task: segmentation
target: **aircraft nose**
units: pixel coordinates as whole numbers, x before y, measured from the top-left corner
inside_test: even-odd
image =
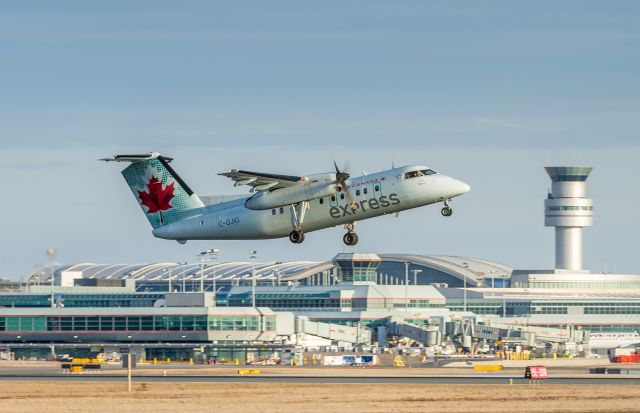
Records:
[[[452,197],[458,196],[462,195],[466,193],[470,190],[470,186],[466,183],[462,181],[456,179],[452,179]]]

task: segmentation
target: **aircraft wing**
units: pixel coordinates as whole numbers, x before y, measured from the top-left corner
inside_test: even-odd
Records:
[[[248,171],[244,170],[232,169],[232,170],[220,173],[219,175],[228,177],[234,181],[234,186],[247,185],[253,187],[253,191],[273,191],[279,189],[291,187],[297,185],[303,184],[309,178],[302,176],[294,176],[265,173]]]

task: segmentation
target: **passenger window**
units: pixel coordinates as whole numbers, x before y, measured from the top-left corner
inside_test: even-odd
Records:
[[[334,202],[336,199],[335,195],[332,195],[331,197],[331,201]]]
[[[340,195],[340,199],[344,199],[345,197],[344,193],[341,193]]]
[[[360,196],[360,190],[356,190],[356,196]]]
[[[364,194],[366,195],[368,191],[368,189],[366,188],[364,188],[363,191]]]
[[[272,215],[276,215],[276,209],[272,209]]]
[[[281,207],[279,209],[280,214],[284,213],[284,209],[285,208]]]
[[[378,185],[377,184],[374,188],[375,191],[379,191],[379,189],[380,189]]]
[[[320,198],[319,201],[320,204],[323,204],[324,201],[323,198]]]

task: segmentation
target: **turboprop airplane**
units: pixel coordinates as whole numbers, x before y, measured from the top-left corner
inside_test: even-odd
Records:
[[[299,244],[304,241],[306,233],[343,224],[346,231],[342,241],[351,247],[359,242],[354,226],[359,221],[440,202],[444,204],[441,213],[444,217],[452,216],[451,199],[469,191],[470,187],[466,183],[438,173],[428,167],[416,165],[399,167],[372,174],[354,177],[343,171],[334,163],[335,171],[307,176],[290,176],[234,169],[218,174],[234,180],[234,186],[251,186],[250,195],[210,196],[198,197],[169,164],[173,159],[154,152],[142,155],[118,155],[101,160],[131,163],[121,172],[153,228],[152,234],[158,238],[175,240],[183,244],[188,240],[240,240],[280,238],[288,236],[291,242]]]

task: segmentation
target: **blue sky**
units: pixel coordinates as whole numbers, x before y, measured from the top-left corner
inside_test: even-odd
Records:
[[[553,230],[543,227],[542,201],[549,181],[541,167],[550,163],[584,163],[596,166],[588,189],[595,202],[595,228],[585,230],[585,265],[596,271],[638,272],[635,243],[640,222],[634,206],[640,204],[638,181],[640,77],[640,2],[472,2],[386,1],[164,2],[4,1],[0,3],[0,172],[5,179],[0,212],[4,218],[0,238],[0,275],[18,277],[46,260],[44,249],[55,245],[61,262],[146,262],[160,260],[189,260],[204,247],[216,246],[222,250],[221,260],[244,259],[248,250],[258,249],[263,260],[326,259],[343,249],[337,228],[311,234],[302,246],[291,246],[288,241],[174,243],[153,239],[145,220],[114,165],[99,164],[95,159],[117,153],[158,150],[176,158],[175,167],[199,194],[238,192],[215,172],[235,167],[298,174],[328,171],[334,157],[341,163],[349,158],[354,173],[375,171],[396,164],[422,163],[471,183],[472,191],[456,201],[456,215],[446,222],[433,207],[360,223],[360,250],[466,255],[495,260],[517,267],[547,268],[553,265]]]

